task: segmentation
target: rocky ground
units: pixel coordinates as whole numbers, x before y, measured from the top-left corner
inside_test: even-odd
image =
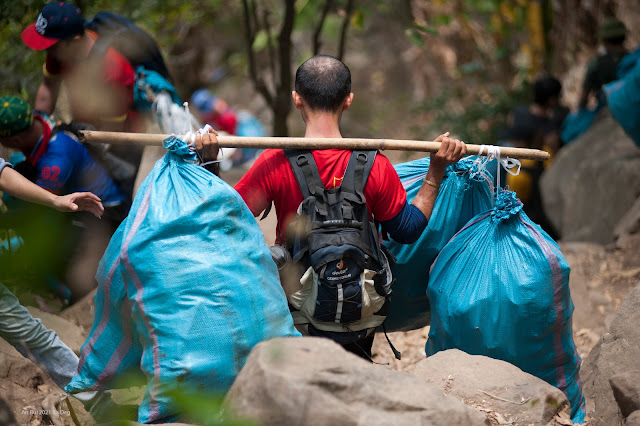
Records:
[[[623,299],[640,280],[640,233],[619,239],[617,243],[606,246],[591,243],[569,242],[561,243],[561,249],[572,269],[570,285],[575,308],[573,319],[574,338],[580,355],[585,359],[591,350],[608,328]],[[0,394],[8,402],[10,410],[20,424],[38,425],[43,424],[73,425],[72,411],[65,402],[57,406],[58,414],[51,414],[60,398],[61,392],[39,368],[23,358],[5,342],[0,340]],[[402,333],[390,333],[389,338],[396,348],[402,352],[402,360],[395,359],[383,334],[378,335],[374,344],[374,361],[391,370],[410,371],[421,361],[425,359],[425,345],[428,335],[428,327],[423,329]],[[77,352],[91,326],[93,314],[92,296],[91,295],[57,315],[50,315],[34,309],[33,315],[41,318],[46,325],[57,330],[61,334],[61,338]],[[272,244],[275,223],[273,213],[261,223],[266,241]],[[90,419],[79,403],[71,398],[73,410],[80,424],[91,423]],[[120,392],[115,396],[119,403],[130,403],[139,397],[139,391],[135,390]],[[242,171],[235,171],[225,176],[231,183],[236,180]],[[499,416],[488,416],[492,424],[501,424]],[[0,423],[2,423],[2,410],[0,406]],[[563,424],[570,424],[566,418]],[[596,421],[589,423],[595,425]]]

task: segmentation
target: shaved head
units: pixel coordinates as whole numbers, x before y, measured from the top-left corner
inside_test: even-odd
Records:
[[[317,55],[304,62],[298,69],[296,73],[295,84],[295,90],[304,100],[312,110],[334,112],[341,108],[342,104],[345,99],[351,92],[351,76],[349,68],[339,60],[329,55]]]

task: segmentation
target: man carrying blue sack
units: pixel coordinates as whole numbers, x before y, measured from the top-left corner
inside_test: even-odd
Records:
[[[300,266],[291,286],[281,277],[296,326],[303,334],[330,338],[357,355],[370,360],[375,328],[384,321],[390,292],[391,276],[386,256],[382,253],[372,216],[394,240],[406,244],[414,242],[424,230],[431,214],[446,167],[456,162],[466,154],[466,144],[445,134],[435,140],[443,143],[437,153],[432,154],[430,167],[420,191],[411,204],[407,202],[406,193],[395,170],[385,156],[374,151],[364,152],[335,149],[306,151],[266,150],[235,187],[256,217],[274,202],[278,219],[276,243],[286,245],[286,250],[279,250],[286,256],[292,256],[294,263]],[[352,104],[354,95],[351,91],[351,75],[347,66],[332,56],[318,55],[309,59],[298,68],[292,98],[306,125],[305,138],[341,138],[340,123],[342,115]],[[217,159],[218,147],[216,135],[209,134],[195,140],[204,162]],[[302,214],[295,220],[300,205]],[[339,239],[345,244],[334,244]],[[307,228],[300,233],[300,226]]]

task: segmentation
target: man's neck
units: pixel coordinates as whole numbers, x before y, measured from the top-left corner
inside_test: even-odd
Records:
[[[35,148],[37,144],[40,140],[44,133],[43,128],[43,124],[39,119],[34,119],[31,129],[29,131],[29,139],[27,145],[27,149],[31,152]]]
[[[19,147],[20,151],[28,158],[32,155],[34,150],[41,138],[44,132],[43,129],[43,125],[41,121],[35,118],[34,117],[31,127],[27,131]]]
[[[306,123],[305,137],[326,138],[341,138],[339,123],[339,114],[321,112],[319,113],[314,113],[307,118]]]
[[[73,56],[61,60],[70,64],[77,64],[85,61],[92,49],[95,43],[95,39],[91,33],[85,32],[79,40],[74,40],[74,45],[76,50],[73,52]]]

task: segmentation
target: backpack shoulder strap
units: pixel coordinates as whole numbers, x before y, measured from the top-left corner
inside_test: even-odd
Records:
[[[342,188],[353,193],[359,198],[361,202],[365,202],[364,189],[375,160],[376,153],[378,152],[374,150],[372,151],[353,151],[346,169],[343,181],[341,185]]]
[[[95,40],[94,44],[89,53],[89,58],[94,61],[101,61],[105,56],[107,52],[112,45],[113,40],[122,32],[122,28],[116,28],[113,22],[116,22],[115,14],[109,12],[99,11],[94,18],[86,23],[85,28],[98,34],[98,38]]]
[[[172,84],[172,80],[159,48],[154,38],[128,18],[111,12],[101,11],[85,24],[85,28],[98,34],[98,38],[89,54],[91,58],[96,61],[104,58],[109,48],[113,48],[126,58],[135,69],[142,65],[145,69],[155,71]]]
[[[317,195],[321,196],[324,191],[324,185],[319,174],[318,169],[313,156],[310,151],[300,150],[290,150],[288,149],[283,151],[287,157],[295,175],[301,191],[305,199],[312,195],[317,196]]]

